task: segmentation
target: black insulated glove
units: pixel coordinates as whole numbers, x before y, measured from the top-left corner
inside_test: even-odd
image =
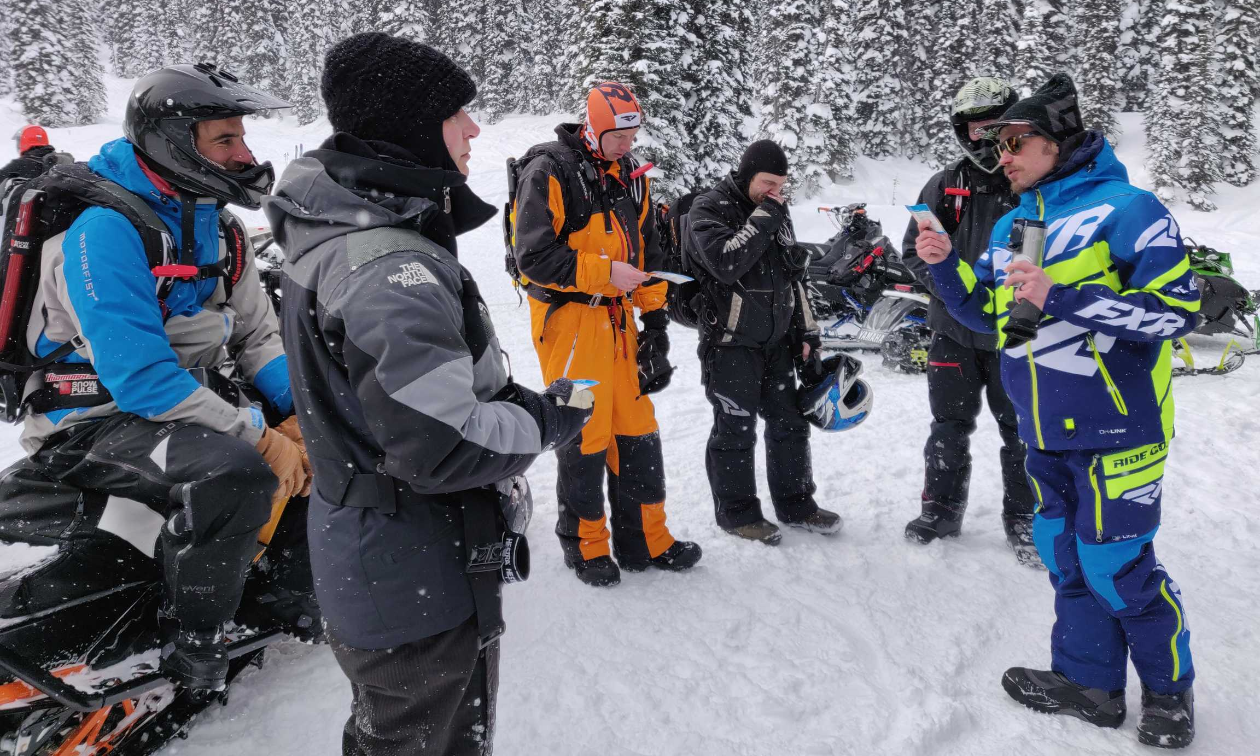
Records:
[[[560,378],[553,382],[542,395],[515,383],[510,383],[493,396],[492,401],[503,401],[518,405],[525,409],[538,425],[543,449],[545,451],[565,445],[577,437],[593,413],[594,395],[588,388],[577,386],[568,378]]]
[[[657,393],[668,386],[674,369],[668,362],[669,339],[666,328],[669,321],[668,313],[663,309],[641,314],[640,318],[642,325],[638,338],[637,362],[641,395]]]

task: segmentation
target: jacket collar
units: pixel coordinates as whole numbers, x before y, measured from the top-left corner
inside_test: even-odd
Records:
[[[1117,158],[1113,149],[1100,131],[1089,131],[1063,141],[1060,158],[1053,171],[1020,196],[1021,205],[1037,212],[1038,192],[1046,205],[1063,204],[1078,198],[1092,187],[1111,181],[1128,182],[1127,169]]]

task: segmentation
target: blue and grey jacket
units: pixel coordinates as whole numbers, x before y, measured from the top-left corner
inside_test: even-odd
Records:
[[[50,435],[70,425],[127,411],[155,422],[191,422],[256,444],[265,429],[259,410],[234,406],[201,385],[187,370],[196,367],[217,368],[233,359],[241,373],[284,415],[293,411],[287,366],[274,312],[258,281],[252,249],[247,246],[244,272],[229,301],[219,277],[197,282],[177,281],[165,300],[165,316],[157,298],[158,285],[137,231],[119,212],[97,207],[84,211],[65,233],[44,242],[41,277],[26,335],[29,349],[43,356],[77,336],[83,344],[63,362],[90,363],[114,401],[104,405],[27,415],[21,444],[29,454],[38,450]],[[91,169],[144,199],[168,227],[177,250],[181,241],[180,202],[163,195],[144,173],[129,142],[121,139],[108,143],[87,163]],[[226,256],[226,246],[221,238],[218,203],[210,199],[199,201],[195,216],[195,263],[209,265]],[[42,373],[34,374],[27,386],[28,393],[42,386]]]
[[[1004,386],[1018,412],[1021,437],[1032,447],[1049,450],[1125,448],[1160,442],[1171,437],[1174,409],[1171,387],[1172,341],[1194,329],[1200,301],[1175,219],[1153,195],[1129,184],[1126,170],[1100,132],[1089,132],[1055,172],[1021,195],[1019,206],[996,222],[988,250],[972,268],[955,254],[930,267],[938,292],[952,314],[974,331],[998,332]],[[1012,256],[1008,246],[1013,222],[1017,218],[1042,219],[1047,227],[1043,267],[1053,280],[1036,340],[1008,349],[1002,331],[1015,290],[1003,286]]]

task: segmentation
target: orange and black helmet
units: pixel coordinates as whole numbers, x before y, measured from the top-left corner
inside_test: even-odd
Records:
[[[50,143],[47,132],[42,127],[35,125],[28,125],[19,128],[14,135],[14,138],[18,154],[20,155],[35,147],[42,146],[48,146]]]
[[[609,132],[640,127],[643,123],[643,113],[635,96],[625,85],[613,82],[605,82],[592,89],[587,97],[587,114],[583,129],[583,136],[592,154],[604,160],[600,144],[601,137]]]

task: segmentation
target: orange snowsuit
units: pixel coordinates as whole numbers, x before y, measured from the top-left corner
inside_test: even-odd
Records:
[[[535,147],[523,158],[513,219],[515,256],[529,297],[533,341],[546,383],[561,377],[595,380],[594,414],[578,439],[557,451],[559,520],[556,530],[568,559],[588,560],[609,554],[609,531],[603,505],[604,470],[608,469],[608,490],[612,513],[613,547],[619,559],[643,560],[659,556],[675,542],[664,522],[665,485],[661,445],[652,401],[639,391],[635,307],[646,313],[665,307],[667,283],[639,287],[628,297],[609,283],[612,261],[626,262],[644,270],[660,270],[663,264],[646,177],[628,179],[636,164],[628,157],[614,163],[595,159],[584,147],[573,124],[556,127],[560,140]]]

